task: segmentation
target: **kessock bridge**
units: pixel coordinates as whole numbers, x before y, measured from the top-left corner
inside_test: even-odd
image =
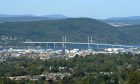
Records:
[[[88,37],[88,42],[87,43],[85,42],[69,42],[66,40],[66,36],[64,36],[63,35],[62,40],[61,42],[37,42],[27,41],[23,43],[26,44],[48,44],[46,45],[51,44],[53,44],[55,49],[56,45],[60,44],[61,46],[62,44],[62,48],[66,48],[66,45],[82,45],[80,46],[84,45],[88,45],[87,46],[90,50],[91,46],[95,45],[93,46],[96,46],[97,50],[99,47],[100,46],[104,46],[104,48],[109,48],[106,46],[110,46],[110,48],[138,48],[135,46],[124,45],[110,44],[104,44],[98,43],[94,43],[92,37]]]

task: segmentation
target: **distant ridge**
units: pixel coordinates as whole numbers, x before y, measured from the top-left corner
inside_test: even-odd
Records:
[[[3,17],[3,18],[6,17],[26,17],[24,16],[29,17],[35,17],[35,15],[17,15],[5,14],[0,14],[0,18]]]
[[[115,17],[109,18],[106,20],[140,20],[140,16],[132,16],[128,17]]]
[[[48,15],[45,17],[52,18],[67,18],[69,17],[59,14],[54,14],[52,15]]]
[[[131,16],[129,17],[114,17],[102,20],[103,22],[111,24],[116,24],[122,26],[135,25],[139,25],[140,23],[140,16]]]
[[[56,20],[68,18],[68,17],[65,16],[60,14],[46,15],[39,16],[33,15],[14,15],[4,14],[0,14],[0,22],[19,22],[30,21],[34,21],[47,20]]]

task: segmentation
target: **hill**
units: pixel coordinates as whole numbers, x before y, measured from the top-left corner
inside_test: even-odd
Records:
[[[132,25],[136,25],[140,24],[140,16],[132,16],[130,17],[114,17],[103,20],[101,21],[104,21],[106,23],[115,24],[119,26],[125,26]]]
[[[34,21],[47,20],[56,20],[68,18],[66,16],[58,14],[48,15],[42,16],[28,15],[10,15],[4,14],[0,14],[0,20],[1,24],[3,22],[19,22],[30,21]]]
[[[130,26],[120,27],[119,30],[129,37],[130,38],[131,38],[132,43],[139,44],[140,44],[140,25],[134,25]]]
[[[132,43],[131,40],[131,39],[128,34],[125,34],[121,31],[114,27],[107,24],[94,19],[84,18],[68,18],[70,19],[54,20],[39,21],[25,22],[11,22],[1,23],[0,25],[0,29],[1,43],[5,42],[4,43],[6,44],[11,43],[15,44],[13,43],[21,42],[29,40],[34,41],[61,41],[61,37],[65,35],[68,37],[68,41],[87,42],[87,37],[93,37],[94,42],[104,43],[108,43],[125,44]]]
[[[140,20],[140,16],[132,16],[128,17],[115,17],[109,18],[106,20]]]
[[[51,15],[47,15],[46,17],[51,18],[57,18],[64,19],[62,18],[67,18],[69,17],[59,14],[55,14]]]

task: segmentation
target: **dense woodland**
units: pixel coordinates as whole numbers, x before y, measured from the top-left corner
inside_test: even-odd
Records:
[[[140,82],[140,55],[128,54],[99,54],[97,55],[90,55],[85,57],[81,57],[77,55],[76,57],[67,59],[62,59],[56,58],[50,59],[43,61],[39,59],[23,58],[7,58],[7,61],[3,62],[0,63],[0,84],[44,84],[48,84],[48,81],[41,79],[37,81],[26,80],[22,80],[18,81],[8,79],[5,77],[15,76],[34,75],[39,75],[43,73],[65,73],[69,73],[72,75],[61,79],[59,77],[55,80],[53,80],[53,84],[139,84]],[[57,69],[60,67],[65,67],[65,69],[61,70]],[[51,67],[52,69],[49,68]]]

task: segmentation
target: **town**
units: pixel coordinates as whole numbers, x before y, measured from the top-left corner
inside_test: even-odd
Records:
[[[77,56],[80,57],[87,59],[88,55],[90,59],[90,56],[96,57],[102,55],[106,56],[105,58],[109,56],[113,56],[113,57],[118,55],[119,56],[114,58],[119,58],[122,53],[122,55],[127,54],[125,55],[131,54],[132,56],[139,55],[140,53],[140,48],[136,46],[121,45],[111,44],[105,44],[93,43],[92,38],[88,38],[88,43],[74,42],[66,42],[66,37],[63,37],[62,42],[24,42],[25,47],[15,47],[10,46],[6,48],[2,47],[1,46],[0,55],[0,63],[10,63],[17,62],[21,63],[25,61],[27,61],[27,63],[29,66],[28,62],[32,61],[35,61],[37,64],[39,60],[41,63],[41,61],[46,63],[47,59],[48,60],[54,59],[53,60],[57,59],[60,61],[57,62],[61,62],[59,59],[63,59],[63,61],[72,60],[70,59],[75,59]],[[56,67],[57,63],[56,65],[52,65],[50,64],[47,69],[49,72],[48,71],[40,72],[40,73],[33,70],[30,71],[35,74],[31,75],[30,73],[32,73],[27,71],[26,70],[26,74],[24,74],[25,72],[22,72],[22,67],[23,69],[27,68],[24,66],[20,66],[22,74],[18,73],[12,73],[15,75],[11,75],[7,76],[8,79],[13,80],[19,81],[24,79],[25,80],[35,81],[39,80],[56,81],[62,79],[63,79],[66,77],[71,77],[74,72],[74,71],[73,67],[68,67],[68,65],[67,64],[63,64],[66,66],[59,65]],[[106,72],[100,71],[99,72],[100,74],[109,75],[115,74],[111,71]],[[28,61],[26,60],[30,60],[31,61]],[[12,74],[11,73],[7,72],[10,74]],[[30,64],[32,65],[34,65],[34,64]],[[45,69],[44,66],[43,69]],[[53,63],[55,62],[50,62]],[[81,58],[80,60],[82,60]],[[128,66],[130,66],[129,64]],[[1,71],[3,71],[2,69]],[[27,74],[28,72],[29,74]]]
[[[76,56],[77,55],[84,57],[91,54],[114,54],[125,53],[140,54],[140,49],[138,48],[131,48],[127,49],[123,48],[109,48],[96,50],[88,49],[87,50],[81,49],[74,49],[68,50],[70,49],[61,50],[45,49],[47,50],[41,49],[37,49],[39,50],[33,49],[15,49],[11,48],[6,50],[4,49],[0,51],[0,57],[2,62],[2,59],[10,57],[27,57],[32,58],[34,59],[39,58],[43,60],[45,60],[51,58],[71,58]]]

